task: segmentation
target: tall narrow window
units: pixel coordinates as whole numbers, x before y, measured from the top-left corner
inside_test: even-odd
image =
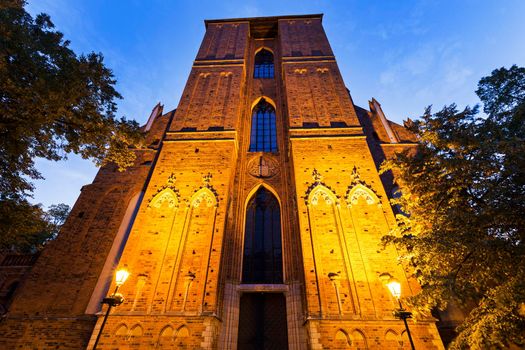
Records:
[[[274,78],[274,61],[273,54],[267,50],[263,49],[257,53],[255,57],[254,68],[254,78]]]
[[[276,129],[276,119],[274,107],[262,98],[253,110],[252,116],[251,135],[249,152],[277,152]]]
[[[280,211],[279,203],[273,194],[264,188],[262,186],[252,198],[248,204],[246,218],[242,283],[283,283],[282,264],[281,232]]]

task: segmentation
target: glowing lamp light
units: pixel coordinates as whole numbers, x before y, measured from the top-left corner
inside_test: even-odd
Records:
[[[115,272],[115,279],[116,287],[112,295],[108,296],[103,299],[101,303],[108,305],[106,312],[101,325],[96,339],[92,349],[96,350],[102,333],[108,317],[112,308],[120,305],[124,302],[124,298],[122,294],[117,293],[119,289],[125,282],[129,276],[129,272],[125,269],[121,269]]]
[[[121,269],[122,270],[118,270],[116,273],[115,281],[117,286],[119,286],[119,287],[123,285],[127,279],[129,275],[129,273],[127,270]]]
[[[392,295],[397,299],[399,299],[401,296],[401,287],[400,283],[394,280],[393,280],[387,284],[387,286]]]

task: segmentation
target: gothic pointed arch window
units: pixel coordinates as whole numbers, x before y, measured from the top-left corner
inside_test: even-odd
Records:
[[[254,70],[254,78],[274,78],[274,57],[272,53],[268,50],[262,49],[255,55]]]
[[[263,98],[262,98],[253,110],[252,115],[251,135],[249,152],[277,152],[276,127],[276,116],[274,107]]]
[[[250,200],[247,207],[246,214],[244,249],[243,268],[242,283],[269,283],[274,284],[283,282],[281,230],[280,207],[276,197],[269,191],[262,186]]]

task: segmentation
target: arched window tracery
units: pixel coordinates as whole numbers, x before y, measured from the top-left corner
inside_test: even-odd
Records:
[[[274,107],[263,98],[262,98],[254,108],[252,114],[251,136],[249,152],[277,152],[276,127],[276,116]]]
[[[268,50],[262,49],[255,55],[254,70],[254,78],[274,78],[274,58],[272,53]]]
[[[321,295],[320,306],[323,313],[329,315],[335,315],[356,314],[356,308],[353,297],[354,293],[352,289],[353,278],[348,258],[348,245],[342,224],[339,201],[335,193],[328,187],[320,183],[320,177],[318,172],[314,171],[314,179],[318,183],[313,185],[307,192],[307,205],[310,234],[312,245],[312,252],[316,260],[323,262],[317,267],[318,288]],[[341,345],[336,348],[345,348]]]
[[[250,200],[247,207],[246,214],[243,268],[242,283],[267,283],[272,284],[283,283],[282,251],[281,234],[280,206],[275,196],[269,191],[262,186]]]
[[[374,204],[378,204],[380,203],[377,197],[374,192],[365,186],[361,184],[357,184],[352,188],[347,191],[346,201],[349,206],[358,204],[361,197],[366,204],[370,205]]]

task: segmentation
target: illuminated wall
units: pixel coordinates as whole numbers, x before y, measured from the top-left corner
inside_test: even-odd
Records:
[[[104,313],[97,313],[100,300],[114,289],[111,272],[125,267],[131,275],[119,290],[126,300],[112,311],[102,333],[98,349],[251,349],[257,344],[269,348],[310,349],[402,349],[408,346],[403,324],[391,314],[397,306],[384,284],[386,275],[399,279],[405,296],[418,290],[417,282],[408,278],[410,272],[397,263],[398,252],[392,247],[381,249],[381,238],[396,223],[389,202],[391,178],[377,174],[380,162],[395,151],[415,146],[413,137],[400,126],[386,120],[377,101],[371,100],[370,111],[355,106],[346,88],[322,26],[322,15],[206,21],[206,31],[177,110],[164,114],[157,104],[148,123],[148,145],[135,151],[139,157],[134,167],[122,175],[105,166],[92,184],[84,189],[60,238],[46,251],[13,306],[12,318],[0,326],[8,335],[0,344],[9,349],[19,346],[91,348],[100,330]],[[443,349],[432,318],[422,318],[411,325],[417,349]],[[73,260],[81,274],[67,266]],[[57,292],[64,290],[64,298],[57,302]],[[254,59],[264,49],[264,61]],[[45,323],[42,315],[52,316]]]

